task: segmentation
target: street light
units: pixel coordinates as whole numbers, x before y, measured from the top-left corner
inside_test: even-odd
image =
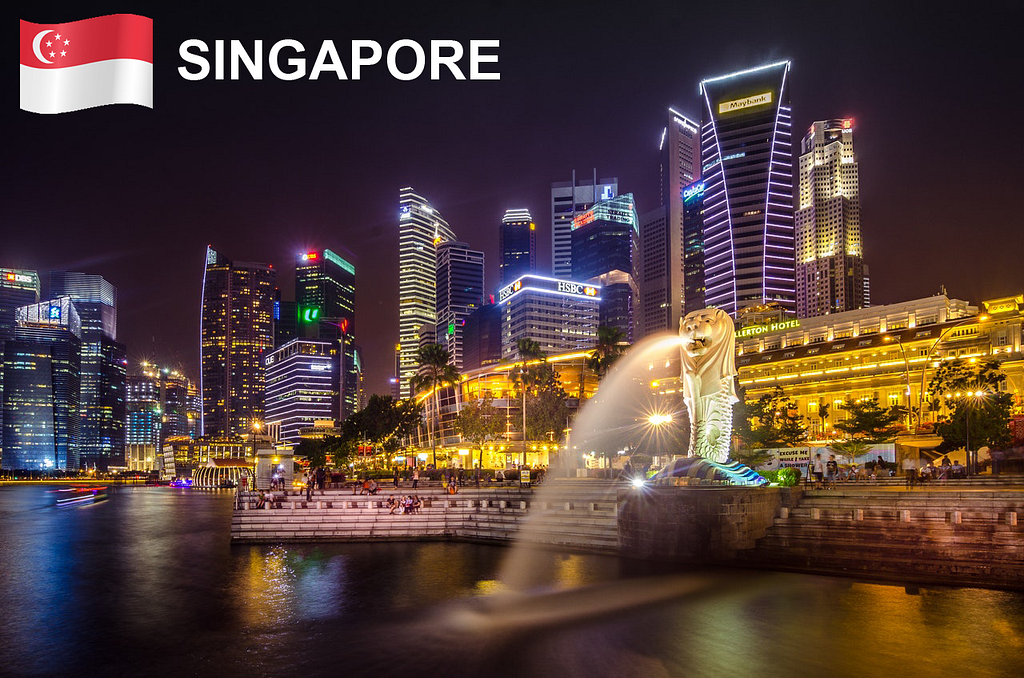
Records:
[[[942,332],[932,345],[926,355],[922,367],[921,384],[919,392],[919,425],[923,424],[923,409],[925,390],[925,378],[931,354],[947,334],[957,327],[975,322],[980,323],[989,319],[988,315],[981,315],[974,318],[966,318],[952,325]]]
[[[910,386],[909,363],[904,347],[902,345],[902,339],[898,336],[886,336],[882,339],[884,343],[894,341],[897,343],[904,360],[905,366],[906,392],[907,416],[907,427],[909,432],[912,421],[911,388]],[[921,424],[920,413],[919,409],[918,416],[918,427]]]
[[[965,395],[966,398],[965,403],[965,434],[966,472],[968,477],[977,473],[977,463],[976,458],[971,452],[969,440],[969,416],[971,405],[971,398],[975,399],[985,396],[984,391],[980,390],[976,392],[967,391]]]

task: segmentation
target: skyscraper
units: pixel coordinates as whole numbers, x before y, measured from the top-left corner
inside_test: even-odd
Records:
[[[273,350],[264,357],[266,380],[266,419],[268,424],[276,423],[280,426],[279,441],[296,444],[300,441],[300,428],[313,426],[315,420],[340,419],[342,408],[340,385],[342,377],[341,362],[341,343],[337,341],[324,341],[299,338]]]
[[[683,315],[706,307],[705,296],[704,251],[704,230],[703,223],[705,186],[703,181],[697,181],[682,190],[684,206],[683,217],[684,300]]]
[[[19,269],[0,268],[0,458],[2,458],[3,396],[3,345],[5,340],[14,338],[16,325],[16,310],[21,307],[40,302],[40,282],[36,271]]]
[[[572,279],[601,285],[600,324],[618,328],[627,341],[632,341],[633,335],[632,321],[635,286],[632,276],[632,250],[639,224],[632,193],[626,193],[610,200],[598,202],[590,209],[576,216],[571,233],[572,255]]]
[[[704,100],[702,127],[701,176],[704,183],[703,206],[706,304],[734,314],[745,307],[771,305],[790,315],[795,312],[794,272],[794,237],[792,187],[793,167],[788,78],[791,62],[783,61],[703,80],[699,87]]]
[[[796,248],[796,296],[798,317],[811,317],[863,308],[869,305],[867,286],[868,269],[864,263],[861,240],[858,165],[853,142],[853,125],[851,119],[814,122],[802,141],[799,168],[798,206],[795,218]]]
[[[543,352],[550,355],[569,351],[591,349],[596,342],[602,289],[596,285],[532,275],[527,275],[500,289],[498,293],[498,302],[502,315],[501,343],[503,359],[512,360],[518,357],[517,343],[521,339],[530,339],[539,343]]]
[[[572,274],[572,252],[571,235],[574,219],[580,213],[589,209],[597,202],[614,198],[618,193],[617,177],[598,180],[595,168],[592,180],[577,180],[576,171],[572,170],[571,181],[551,183],[552,258],[552,272],[555,278],[568,279]]]
[[[110,466],[124,466],[125,422],[125,379],[127,372],[127,352],[124,345],[117,341],[117,289],[102,276],[70,271],[52,271],[50,275],[50,294],[52,298],[71,297],[82,321],[82,357],[80,405],[82,409],[82,424],[78,443],[79,459],[84,468],[97,468],[104,472]]]
[[[404,398],[410,395],[409,380],[416,372],[418,365],[417,354],[421,326],[436,323],[436,244],[456,239],[454,233],[440,213],[409,186],[400,190],[399,239],[399,374],[399,391]]]
[[[253,422],[263,418],[264,381],[261,366],[261,355],[273,346],[273,292],[275,285],[275,270],[268,264],[239,262],[234,263],[208,246],[203,287],[201,329],[201,387],[203,402],[202,432],[208,437],[243,436],[251,433]]]
[[[436,253],[436,296],[437,342],[445,347],[451,357],[451,363],[460,371],[463,367],[463,344],[466,321],[473,311],[482,306],[484,295],[484,253],[470,248],[465,242],[450,241],[437,244]]]
[[[500,284],[504,284],[524,275],[536,272],[536,257],[537,253],[536,236],[536,226],[528,209],[508,209],[504,214],[499,232],[500,266]]]
[[[78,442],[81,419],[79,399],[80,388],[81,320],[69,296],[16,309],[15,336],[3,342],[2,364],[4,388],[3,396],[2,463],[3,469],[22,469],[40,471],[64,470],[73,472],[79,468]]]
[[[342,420],[359,409],[359,391],[360,369],[357,355],[355,317],[356,269],[350,261],[330,249],[324,249],[300,254],[296,267],[296,302],[298,317],[298,337],[338,342],[340,360],[338,368],[341,406],[336,417]]]
[[[661,209],[646,213],[640,221],[637,237],[634,276],[638,291],[635,315],[636,339],[661,331],[677,329],[685,304],[685,281],[683,221],[684,204],[682,191],[700,177],[700,144],[698,123],[669,107],[669,122],[662,134],[660,146]]]

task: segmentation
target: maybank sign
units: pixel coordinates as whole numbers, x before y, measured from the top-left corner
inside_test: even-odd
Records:
[[[769,91],[764,93],[755,95],[740,99],[722,102],[718,105],[719,114],[723,114],[747,108],[772,103],[772,92]]]
[[[522,290],[529,290],[598,299],[601,287],[578,282],[535,276],[526,276],[497,291],[498,302],[504,302]]]
[[[745,338],[773,332],[792,329],[800,327],[800,320],[786,320],[765,324],[748,326],[736,331],[735,335],[737,339]]]

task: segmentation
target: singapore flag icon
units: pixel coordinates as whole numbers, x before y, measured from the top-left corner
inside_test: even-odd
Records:
[[[153,108],[153,23],[150,18],[128,14],[115,14],[60,24],[36,24],[21,20],[20,25],[20,106],[23,110],[44,114],[54,114],[113,104],[134,104]]]

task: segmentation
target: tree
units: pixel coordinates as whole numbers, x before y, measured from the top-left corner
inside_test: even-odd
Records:
[[[597,328],[597,342],[587,361],[587,365],[596,373],[599,379],[603,379],[614,363],[625,352],[625,336],[621,329],[613,326],[602,325]]]
[[[327,460],[325,449],[324,439],[301,438],[293,453],[295,457],[302,457],[306,459],[309,467],[315,467],[326,466]]]
[[[867,398],[856,401],[849,399],[839,408],[849,414],[848,418],[843,421],[838,421],[833,425],[837,430],[843,432],[846,440],[856,439],[872,445],[894,441],[899,428],[898,424],[904,413],[903,409],[897,406],[886,408],[881,406],[875,398]]]
[[[829,447],[834,451],[839,454],[850,458],[851,463],[855,462],[856,457],[866,454],[872,447],[871,443],[865,441],[864,439],[851,438],[846,440],[832,442]]]
[[[492,404],[490,399],[482,398],[463,404],[455,421],[455,429],[463,438],[477,445],[479,449],[479,467],[483,467],[482,460],[483,446],[486,441],[496,439],[504,430],[504,418]]]
[[[349,416],[342,425],[344,441],[353,442],[365,440],[387,452],[394,452],[401,448],[402,440],[414,433],[421,420],[422,407],[413,400],[394,400],[391,396],[371,395],[366,407]],[[339,440],[339,451],[343,453],[343,446]]]
[[[437,468],[433,423],[440,420],[440,389],[445,386],[453,386],[458,383],[461,378],[455,366],[450,364],[451,355],[442,345],[434,343],[422,346],[418,349],[417,356],[419,364],[418,372],[410,381],[414,391],[428,390],[432,392],[435,408],[435,417],[428,417],[428,435],[431,447],[433,466]]]
[[[757,401],[750,403],[740,402],[734,409],[734,430],[738,438],[749,448],[792,447],[805,439],[807,427],[804,423],[804,417],[798,413],[796,403],[784,393],[781,388],[775,387],[774,391],[762,395]]]
[[[818,415],[821,422],[823,436],[827,436],[827,422],[830,412],[831,404],[824,400],[820,400],[818,404]]]
[[[971,364],[957,358],[940,366],[929,385],[929,391],[941,397],[945,395],[947,404],[952,406],[952,415],[936,424],[935,431],[943,440],[937,451],[945,452],[961,448],[965,449],[986,446],[997,449],[1008,447],[1012,441],[1009,423],[1013,396],[1000,390],[1007,377],[996,360],[988,360]]]

